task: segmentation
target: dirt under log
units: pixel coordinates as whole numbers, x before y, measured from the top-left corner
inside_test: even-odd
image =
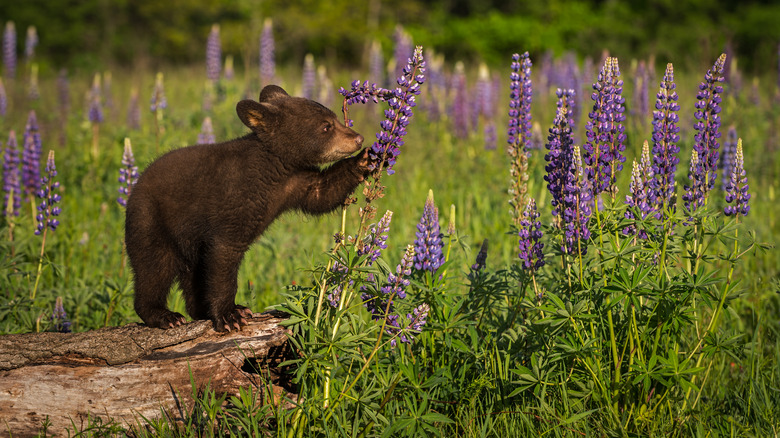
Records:
[[[80,333],[32,333],[0,336],[0,436],[36,436],[47,416],[50,422],[48,433],[64,435],[69,428],[86,426],[88,416],[110,418],[128,426],[138,424],[141,419],[160,417],[163,408],[175,418],[192,406],[192,377],[198,390],[208,386],[219,394],[238,395],[240,387],[252,386],[261,394],[270,384],[273,394],[265,394],[257,400],[272,398],[276,404],[285,397],[295,398],[286,376],[275,367],[289,355],[285,328],[278,325],[287,315],[271,312],[255,315],[240,332],[216,333],[209,321],[195,321],[170,330],[154,329],[135,324]]]

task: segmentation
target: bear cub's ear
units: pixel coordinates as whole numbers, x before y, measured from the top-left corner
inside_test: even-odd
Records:
[[[271,122],[276,116],[276,107],[270,104],[257,102],[250,100],[243,100],[237,103],[236,110],[241,121],[248,127],[254,131],[257,132],[263,131],[265,127],[269,126]]]
[[[288,93],[280,87],[276,85],[268,85],[263,88],[260,94],[259,98],[259,102],[268,102],[280,98],[285,97],[289,97]]]

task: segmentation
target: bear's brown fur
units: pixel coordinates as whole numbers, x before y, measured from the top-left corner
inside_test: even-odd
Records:
[[[363,137],[338,121],[336,114],[318,103],[304,98],[290,97],[281,87],[270,85],[262,90],[258,101],[244,100],[237,104],[238,117],[253,132],[243,137],[217,144],[195,145],[171,151],[150,164],[137,181],[127,202],[125,237],[129,261],[135,275],[135,310],[146,324],[153,327],[170,328],[186,322],[183,316],[167,309],[167,298],[173,282],[177,279],[182,289],[187,311],[193,319],[211,319],[217,331],[240,329],[252,312],[248,308],[235,304],[239,266],[247,249],[282,212],[289,210],[298,210],[308,214],[323,214],[334,210],[346,200],[368,173],[367,150],[350,157],[362,147]],[[322,171],[318,166],[335,161],[333,165]]]

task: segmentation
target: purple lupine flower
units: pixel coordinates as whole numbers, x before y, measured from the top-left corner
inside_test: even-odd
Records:
[[[737,143],[736,151],[733,168],[729,181],[726,186],[726,203],[734,205],[727,205],[724,209],[725,216],[746,216],[750,208],[748,202],[751,196],[748,192],[749,187],[747,181],[746,173],[744,169],[744,162],[742,145],[742,141],[740,138]]]
[[[118,182],[121,184],[118,190],[120,195],[117,200],[122,207],[127,207],[127,201],[138,178],[138,169],[135,165],[135,161],[132,150],[131,143],[129,138],[125,138],[123,158],[122,159],[122,168],[120,168]]]
[[[562,248],[564,252],[571,254],[585,254],[588,247],[581,242],[589,240],[590,234],[587,224],[591,214],[590,205],[592,198],[587,189],[587,181],[584,176],[578,147],[573,145],[566,107],[559,107],[546,146],[549,152],[544,156],[548,164],[544,167],[547,173],[544,177],[551,195],[552,212],[556,226],[565,232],[564,242]]]
[[[442,234],[440,230],[438,210],[435,205],[432,190],[430,190],[427,197],[420,222],[418,222],[415,243],[415,261],[414,265],[416,270],[424,270],[434,273],[444,263],[445,259],[443,252]]]
[[[479,251],[476,257],[475,262],[471,267],[471,272],[476,272],[480,271],[486,267],[486,262],[488,254],[488,248],[489,246],[488,239],[484,239],[482,243]]]
[[[89,102],[88,117],[90,122],[94,124],[104,122],[104,117],[102,108],[101,93],[101,84],[100,75],[96,74],[94,77],[92,86],[89,97]]]
[[[370,51],[369,58],[369,70],[372,81],[383,87],[387,85],[386,80],[384,59],[380,42],[376,40],[373,40]]]
[[[520,223],[518,235],[519,239],[519,257],[522,262],[522,267],[532,275],[545,264],[544,257],[542,252],[544,244],[539,241],[543,235],[541,228],[541,222],[538,220],[539,216],[534,198],[529,198]]]
[[[400,263],[396,268],[395,274],[391,273],[388,275],[387,282],[379,289],[380,295],[376,296],[366,292],[361,293],[361,297],[364,305],[371,315],[373,320],[377,320],[387,318],[397,319],[397,315],[390,315],[394,310],[394,300],[396,297],[403,299],[406,295],[405,289],[410,283],[407,277],[411,276],[411,270],[415,256],[415,251],[413,245],[408,245]]]
[[[444,110],[443,106],[447,93],[447,78],[443,71],[444,59],[442,55],[437,55],[430,61],[428,70],[429,82],[427,97],[426,101],[427,103],[426,108],[428,112],[428,117],[430,121],[439,121]]]
[[[527,51],[521,55],[515,53],[512,57],[513,61],[511,65],[512,72],[510,75],[510,101],[508,139],[510,151],[510,156],[514,156],[511,150],[527,150],[529,145],[531,136],[532,120],[530,108],[532,102],[531,61]]]
[[[20,162],[15,131],[11,129],[9,136],[3,155],[3,187],[4,195],[3,214],[7,215],[10,209],[15,216],[19,216],[21,205],[21,178],[19,166]],[[9,201],[11,205],[9,210]]]
[[[685,185],[685,192],[683,196],[685,211],[690,214],[697,210],[700,206],[704,205],[706,178],[703,165],[697,151],[693,149],[688,173],[689,183]]]
[[[496,141],[495,110],[496,106],[495,103],[496,99],[495,95],[493,82],[490,78],[489,70],[485,64],[480,65],[478,80],[477,79],[476,88],[477,97],[474,101],[477,107],[473,113],[477,117],[482,116],[484,120],[484,148],[487,150],[494,150],[497,146]]]
[[[367,266],[369,266],[379,258],[382,250],[387,248],[386,242],[388,237],[390,224],[392,219],[393,211],[387,210],[378,223],[371,226],[368,234],[364,242],[358,247],[357,252],[358,256],[369,254],[367,261]]]
[[[632,114],[637,114],[643,117],[647,115],[648,111],[648,83],[650,74],[647,66],[645,60],[640,60],[638,63],[634,79],[634,90],[633,97],[634,107],[632,110]]]
[[[458,138],[464,139],[468,137],[470,128],[468,118],[469,118],[468,101],[468,91],[466,82],[465,69],[464,65],[460,60],[456,64],[451,86],[453,90],[454,94],[451,111],[452,111],[453,129],[455,136]]]
[[[430,311],[430,306],[426,303],[424,303],[414,309],[412,314],[407,314],[407,319],[410,323],[405,327],[401,328],[399,325],[398,315],[391,315],[388,319],[388,326],[387,333],[398,336],[391,339],[390,343],[392,347],[396,346],[398,341],[405,343],[411,343],[414,338],[413,334],[419,334],[427,321],[427,317]]]
[[[36,111],[30,110],[23,137],[22,164],[22,182],[26,193],[30,195],[37,192],[39,188],[41,179],[40,170],[40,160],[42,152],[42,143],[37,121]]]
[[[668,63],[664,76],[661,82],[653,114],[652,147],[653,164],[652,169],[654,177],[650,181],[650,187],[652,191],[652,197],[656,202],[655,208],[658,212],[655,218],[662,219],[666,208],[674,208],[675,175],[679,161],[678,154],[680,150],[676,143],[681,139],[679,135],[680,129],[678,125],[679,117],[677,113],[680,108],[677,102],[678,96],[675,89],[673,65]]]
[[[132,88],[131,93],[128,105],[127,116],[127,125],[129,129],[136,130],[140,129],[141,123],[141,111],[139,101],[139,94],[137,88]]]
[[[352,89],[348,91],[341,87],[338,92],[345,97],[342,107],[346,118],[347,125],[351,126],[352,122],[347,117],[347,107],[354,103],[366,103],[370,99],[377,103],[380,99],[386,101],[390,107],[385,112],[386,119],[380,123],[382,131],[376,134],[377,141],[373,143],[368,152],[370,160],[369,169],[376,172],[386,169],[388,175],[394,173],[393,166],[400,152],[400,148],[404,143],[403,138],[412,115],[412,109],[416,104],[416,96],[420,93],[421,85],[425,80],[425,63],[422,52],[422,47],[418,46],[404,68],[403,73],[397,80],[399,87],[393,90],[386,90],[374,84],[369,85],[367,81],[362,84],[357,80],[352,82]]]
[[[351,84],[351,88],[348,92],[345,88],[340,87],[339,92],[344,98],[343,109],[353,104],[360,103],[365,104],[370,100],[377,104],[381,100],[386,101],[393,95],[392,91],[378,86],[376,83],[369,83],[367,80],[362,83],[358,80],[354,80]],[[348,126],[353,126],[353,121],[348,118],[345,121]]]
[[[571,129],[569,125],[565,107],[558,107],[553,125],[549,130],[548,141],[546,145],[548,152],[544,157],[546,162],[545,171],[548,173],[543,177],[547,183],[547,187],[551,195],[551,202],[553,209],[552,214],[554,218],[559,218],[563,210],[564,196],[563,187],[566,181],[571,178],[567,173],[573,162],[573,143],[571,137]]]
[[[54,310],[50,318],[53,325],[52,329],[54,332],[65,333],[71,333],[71,323],[68,318],[66,312],[64,308],[63,301],[62,297],[57,297],[55,301],[55,305]]]
[[[212,119],[208,116],[206,116],[203,121],[201,130],[197,138],[197,144],[211,144],[215,143],[215,137],[212,124]]]
[[[165,96],[164,86],[163,81],[163,74],[159,71],[156,76],[155,84],[150,102],[150,109],[153,114],[155,114],[160,110],[167,108],[167,100]]]
[[[314,99],[316,91],[316,70],[314,57],[311,53],[305,55],[302,76],[302,92],[301,96],[308,99]]]
[[[394,55],[395,67],[394,76],[399,78],[403,73],[403,66],[407,64],[407,61],[414,48],[411,36],[403,28],[400,24],[395,27],[394,38],[395,45],[394,48]]]
[[[336,285],[327,296],[327,298],[332,307],[338,308],[341,298],[341,293],[343,290],[343,280],[338,280]],[[330,271],[343,279],[349,272],[349,267],[343,264],[338,261],[334,261],[333,265],[331,267]],[[350,279],[349,284],[351,284],[354,282]]]
[[[714,186],[717,176],[717,169],[719,154],[719,144],[721,119],[719,114],[721,110],[720,105],[722,99],[720,95],[723,91],[723,87],[718,83],[723,82],[723,69],[726,59],[726,55],[722,53],[711,69],[706,72],[704,81],[700,84],[694,116],[696,120],[694,127],[696,131],[694,148],[698,154],[700,170],[704,178],[705,183],[703,187],[703,200],[705,203],[709,192]]]
[[[508,146],[507,151],[511,159],[510,173],[511,179],[509,191],[511,197],[510,202],[514,224],[518,224],[521,218],[525,195],[527,191],[528,169],[528,158],[531,139],[531,131],[532,125],[531,121],[530,106],[532,100],[531,62],[527,51],[522,55],[514,54],[512,58],[510,81],[510,104],[508,130]]]
[[[324,106],[329,107],[333,106],[333,82],[328,76],[326,67],[323,64],[317,67],[317,92],[315,99]]]
[[[556,105],[559,108],[566,108],[566,113],[568,117],[568,124],[573,133],[575,129],[575,121],[573,117],[573,114],[576,108],[576,89],[564,89],[558,88],[556,91],[556,95],[558,99]]]
[[[738,139],[736,129],[733,125],[728,130],[726,142],[724,142],[723,151],[720,162],[720,167],[722,174],[722,187],[725,192],[726,188],[731,178],[731,172],[733,171],[734,163],[734,159],[736,152]]]
[[[275,78],[275,45],[273,33],[273,23],[271,18],[266,18],[264,22],[263,28],[260,39],[260,53],[259,57],[260,63],[260,71],[261,85],[266,85],[274,82]]]
[[[206,70],[208,79],[213,82],[217,82],[220,78],[221,60],[221,51],[220,28],[218,24],[213,24],[207,39],[206,50]]]
[[[403,137],[406,133],[406,129],[413,114],[412,110],[416,103],[416,96],[420,93],[421,85],[425,80],[425,63],[422,52],[422,47],[418,46],[415,50],[413,56],[403,70],[403,74],[397,80],[399,87],[392,91],[387,100],[389,107],[385,112],[386,119],[381,122],[382,131],[376,134],[377,139],[369,151],[370,164],[369,169],[373,170],[382,167],[385,162],[387,175],[394,173],[393,167],[404,143]]]
[[[17,61],[16,45],[17,41],[17,37],[14,22],[8,21],[6,24],[3,36],[3,60],[5,71],[5,77],[14,78],[16,73]]]
[[[587,140],[583,146],[584,152],[583,160],[585,167],[585,172],[592,191],[591,195],[595,198],[604,191],[609,191],[614,198],[616,193],[615,184],[618,172],[622,169],[625,158],[622,154],[625,149],[625,140],[624,127],[622,123],[625,119],[623,104],[625,100],[622,96],[623,81],[619,79],[620,74],[617,58],[607,57],[603,67],[599,74],[597,82],[593,84],[594,92],[591,97],[594,102],[593,111],[589,113],[589,120],[586,126],[586,134]]]
[[[7,112],[8,100],[7,94],[3,83],[2,78],[0,78],[0,116],[5,116]]]
[[[650,158],[649,149],[649,145],[646,140],[643,145],[641,161],[638,163],[634,159],[633,164],[629,192],[626,196],[625,201],[628,207],[623,217],[631,220],[636,219],[635,210],[639,211],[642,219],[646,218],[654,209],[656,203],[652,198],[653,194],[649,183],[654,180],[653,169]],[[637,233],[637,226],[631,225],[623,229],[623,233],[627,235],[632,235]],[[647,239],[647,233],[643,230],[639,230],[639,238]]]
[[[37,31],[35,26],[28,26],[27,31],[25,43],[25,56],[28,61],[34,57],[35,49],[39,41]]]
[[[36,235],[41,235],[47,229],[55,231],[59,223],[57,218],[61,212],[61,208],[56,205],[61,201],[61,196],[57,192],[60,186],[59,182],[54,180],[57,174],[54,158],[54,151],[50,149],[47,161],[47,165],[45,169],[45,174],[41,179],[40,184],[40,188],[37,194],[42,201],[38,208]]]
[[[590,231],[588,227],[588,223],[592,212],[591,207],[593,200],[588,187],[588,183],[584,175],[579,146],[574,145],[572,153],[573,157],[572,163],[563,186],[564,198],[564,208],[561,217],[561,222],[565,231],[563,251],[573,255],[585,255],[587,251],[587,242],[590,237]]]

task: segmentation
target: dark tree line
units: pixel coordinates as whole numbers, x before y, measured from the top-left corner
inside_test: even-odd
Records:
[[[144,60],[156,63],[189,63],[202,61],[206,37],[213,22],[221,24],[223,51],[234,55],[239,63],[243,56],[255,57],[263,19],[273,17],[279,62],[299,61],[309,52],[334,62],[357,64],[371,39],[380,39],[389,56],[394,27],[400,22],[417,42],[446,55],[450,59],[481,59],[490,63],[505,62],[510,53],[528,50],[537,55],[550,49],[559,54],[570,49],[582,56],[597,56],[605,49],[621,57],[644,57],[654,53],[657,59],[709,63],[729,44],[740,58],[740,66],[754,73],[776,68],[780,35],[780,6],[771,0],[748,0],[737,2],[726,0],[547,0],[543,2],[494,0],[370,0],[359,2],[348,0],[239,0],[235,1],[205,0],[26,0],[22,2],[0,2],[0,22],[15,21],[18,34],[18,52],[22,54],[26,27],[35,25],[41,42],[36,50],[40,61],[56,67],[80,67],[109,62],[132,66]]]

